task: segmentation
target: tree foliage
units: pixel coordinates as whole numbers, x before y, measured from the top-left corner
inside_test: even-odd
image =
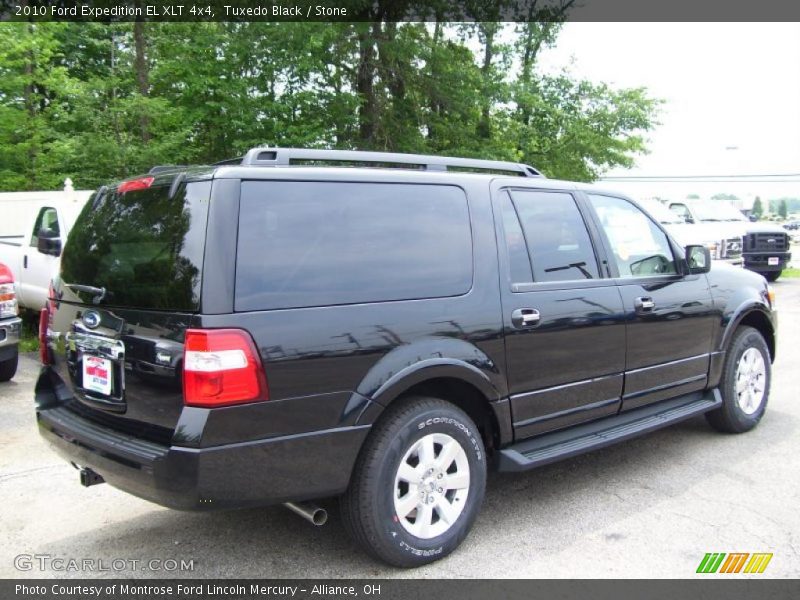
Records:
[[[763,204],[761,198],[758,196],[756,196],[752,208],[752,215],[759,219],[763,216]]]
[[[531,163],[549,176],[590,181],[610,167],[631,165],[636,154],[646,151],[644,134],[653,127],[659,103],[641,89],[614,89],[601,83],[577,80],[567,72],[545,75],[536,68],[540,50],[557,42],[559,23],[502,24],[489,20],[468,24],[399,22],[404,2],[375,4],[374,22],[346,23],[59,23],[0,23],[0,190],[57,189],[66,176],[84,188],[145,171],[155,164],[208,163],[236,156],[257,145],[383,150],[503,159]]]

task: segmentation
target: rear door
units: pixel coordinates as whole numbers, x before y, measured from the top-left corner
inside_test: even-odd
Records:
[[[494,209],[500,252],[501,289],[507,363],[507,374],[515,435],[519,439],[617,413],[620,407],[625,359],[625,330],[621,297],[613,281],[604,276],[583,210],[574,194],[568,191],[529,189],[511,186],[494,192]]]
[[[55,370],[67,388],[61,391],[73,397],[69,406],[81,415],[158,442],[169,442],[182,409],[182,364],[184,333],[195,321],[199,308],[210,186],[209,181],[193,182],[179,188],[172,198],[169,193],[170,180],[120,193],[114,190],[90,199],[73,228],[62,261],[62,271],[51,308],[50,341]]]
[[[599,194],[588,194],[589,203],[595,213],[609,259],[609,265],[617,279],[622,296],[627,324],[627,351],[625,385],[622,410],[628,410],[671,397],[706,388],[712,335],[715,319],[709,284],[705,275],[683,275],[678,265],[679,255],[660,226],[635,204],[624,198]]]

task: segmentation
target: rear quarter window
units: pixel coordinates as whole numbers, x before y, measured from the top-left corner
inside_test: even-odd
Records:
[[[446,185],[269,181],[242,183],[237,259],[235,306],[237,311],[277,309],[445,297],[465,294],[472,287],[472,241],[467,200],[462,188]]]

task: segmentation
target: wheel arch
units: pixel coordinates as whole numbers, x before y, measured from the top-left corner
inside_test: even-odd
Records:
[[[742,326],[750,326],[757,330],[765,340],[770,353],[770,362],[774,362],[775,358],[776,350],[775,329],[772,321],[765,311],[756,305],[751,305],[740,310],[735,317],[731,320],[726,328],[722,343],[722,347],[723,351],[727,352],[734,334],[737,329]]]
[[[501,398],[501,394],[487,374],[483,372],[475,366],[457,359],[439,358],[423,360],[412,365],[393,376],[372,395],[372,403],[359,419],[359,424],[374,424],[388,407],[417,396],[430,396],[448,401],[463,410],[475,423],[481,433],[487,453],[500,447],[510,441],[510,422],[505,424],[504,411],[496,409],[496,405]]]

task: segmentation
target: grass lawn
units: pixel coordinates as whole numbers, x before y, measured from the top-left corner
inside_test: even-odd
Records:
[[[781,278],[800,278],[800,269],[796,268],[788,268],[784,269],[781,275]]]
[[[39,313],[28,310],[23,310],[19,313],[22,320],[22,327],[19,348],[19,352],[31,352],[38,351],[39,347],[38,336],[38,329]]]

